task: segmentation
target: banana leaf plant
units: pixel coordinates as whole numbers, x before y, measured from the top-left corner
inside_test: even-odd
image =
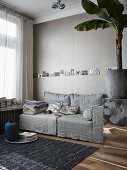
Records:
[[[89,0],[82,0],[82,6],[87,13],[91,15],[96,14],[99,18],[100,19],[95,19],[84,22],[76,26],[75,29],[78,31],[89,31],[94,29],[97,30],[98,28],[102,28],[103,29],[111,27],[115,30],[116,34],[116,47],[117,65],[117,69],[122,69],[122,45],[123,31],[124,29],[127,25],[127,14],[123,14],[124,9],[124,5],[118,0],[97,0],[97,4]]]

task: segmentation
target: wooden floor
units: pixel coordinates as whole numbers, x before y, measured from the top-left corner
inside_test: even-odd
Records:
[[[85,159],[73,168],[72,170],[127,170],[127,154],[126,154],[122,156],[110,154],[105,154],[104,151],[104,145],[107,145],[106,141],[109,144],[113,142],[113,145],[114,143],[116,147],[119,146],[124,145],[124,149],[125,147],[127,150],[127,132],[126,130],[123,137],[124,141],[122,139],[121,133],[117,135],[117,131],[115,131],[115,135],[114,136],[110,134],[109,136],[108,132],[105,136],[105,142],[102,146],[102,144],[94,144],[89,142],[77,141],[69,139],[60,138],[49,136],[48,137],[49,138],[50,138],[63,141],[67,141],[75,143],[82,144],[99,147],[100,149]],[[42,136],[48,138],[44,135],[40,135]],[[112,127],[110,126],[109,126],[110,128]],[[119,152],[121,152],[120,149]],[[126,137],[126,142],[125,140]],[[125,129],[127,129],[126,127]],[[121,145],[120,143],[121,141]]]

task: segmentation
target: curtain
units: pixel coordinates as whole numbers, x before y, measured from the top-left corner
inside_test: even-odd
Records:
[[[0,97],[12,98],[16,98],[20,100],[28,99],[32,99],[32,94],[33,79],[31,75],[33,74],[32,70],[33,66],[33,55],[32,53],[33,49],[32,45],[33,41],[32,38],[33,36],[32,31],[33,27],[32,22],[31,20],[24,17],[7,9],[0,8]],[[30,33],[29,31],[28,29],[30,29]],[[31,37],[28,36],[30,35]]]
[[[23,31],[24,29],[23,34],[23,87],[22,98],[25,99],[33,99],[33,21],[25,17],[24,16],[23,25]]]

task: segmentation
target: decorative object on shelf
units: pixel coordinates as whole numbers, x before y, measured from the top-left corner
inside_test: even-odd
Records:
[[[60,74],[64,74],[64,70],[60,70]]]
[[[49,73],[46,73],[46,77],[49,77]]]
[[[80,71],[76,71],[76,75],[80,75]]]
[[[54,75],[54,73],[49,73],[49,77],[53,77]]]
[[[39,74],[37,73],[33,73],[33,77],[39,77]]]
[[[64,70],[60,70],[60,77],[62,75],[63,77],[64,73]]]
[[[60,72],[54,72],[54,76],[60,76]]]
[[[107,70],[107,73],[105,79],[106,90],[109,97],[114,98],[127,98],[127,90],[126,86],[127,82],[127,69],[123,69],[122,56],[122,43],[124,27],[125,29],[127,26],[127,14],[122,12],[126,12],[124,10],[124,5],[118,0],[107,0],[109,1],[103,0],[97,0],[97,3],[95,3],[90,0],[82,0],[82,6],[87,13],[91,15],[98,15],[96,16],[100,18],[98,19],[94,19],[86,21],[77,25],[75,28],[78,31],[89,31],[94,29],[95,30],[102,28],[103,29],[111,27],[114,31],[116,36],[116,41],[115,39],[116,45],[116,51],[117,69],[115,70]]]
[[[90,71],[89,69],[89,74],[92,75],[94,75],[94,70],[92,68]]]
[[[70,72],[69,71],[65,71],[67,72],[64,72],[65,77],[66,76],[70,76]]]
[[[82,70],[81,74],[84,75],[88,75],[88,70]]]
[[[39,77],[42,77],[42,74],[39,74]]]
[[[4,97],[0,98],[0,111],[3,111],[8,109],[12,110],[13,109],[17,109],[22,107],[22,103],[21,100],[17,100],[16,98],[8,99],[5,98],[7,97]]]
[[[65,8],[65,4],[61,2],[61,0],[56,1],[58,2],[53,2],[52,7],[54,9],[58,9],[56,8],[60,9],[60,10]]]
[[[6,107],[6,97],[2,97],[1,99],[0,97],[0,109]]]
[[[97,66],[97,68],[95,68],[95,73],[96,75],[100,75],[100,70]]]
[[[75,69],[71,69],[71,73],[69,74],[74,75],[75,75],[74,70]]]
[[[42,71],[42,77],[46,77],[47,74],[46,71]]]

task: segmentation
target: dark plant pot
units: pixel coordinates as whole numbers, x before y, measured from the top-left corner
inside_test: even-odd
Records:
[[[120,98],[118,99],[122,98],[121,99],[127,98],[127,69],[122,69],[124,70],[108,70],[105,77],[106,90],[109,97],[114,98]]]

